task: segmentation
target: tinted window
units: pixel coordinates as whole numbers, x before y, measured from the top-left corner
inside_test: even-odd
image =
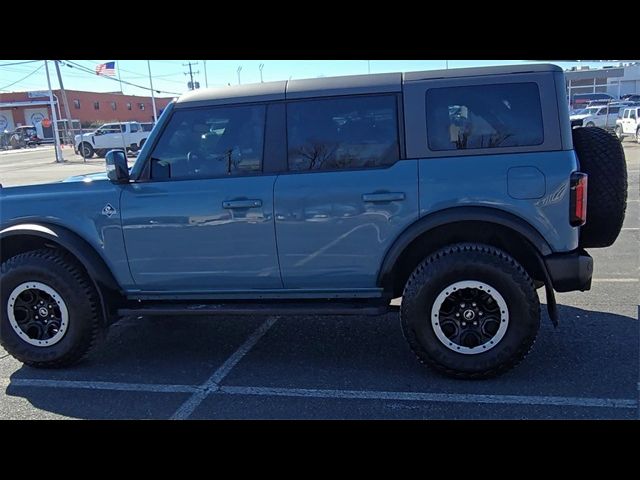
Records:
[[[374,167],[394,164],[399,158],[398,128],[395,96],[376,96],[374,97],[356,97],[337,99],[328,99],[292,102],[287,107],[288,155],[289,169],[294,171],[323,170]]]
[[[630,113],[630,118],[635,119],[636,117],[636,112],[635,110],[631,110]]]
[[[105,124],[107,125],[103,125],[100,129],[102,132],[104,134],[121,133],[120,126],[117,124]]]
[[[519,83],[513,84],[485,85],[428,89],[426,96],[426,107],[429,149],[436,151],[511,147],[539,145],[543,143],[543,130],[541,106],[538,88],[535,83]]]
[[[135,133],[139,131],[140,127],[136,124],[130,124],[131,133]]]
[[[177,110],[171,118],[151,156],[151,178],[156,179],[165,178],[180,179],[201,178],[234,175],[251,174],[261,171],[265,122],[265,106],[237,106],[229,107],[183,110]]]
[[[629,118],[629,116],[630,110],[625,110],[624,113],[624,118]]]
[[[620,107],[610,107],[609,110],[609,114],[618,114]]]

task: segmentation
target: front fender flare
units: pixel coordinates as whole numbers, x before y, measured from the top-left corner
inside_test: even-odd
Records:
[[[42,238],[60,246],[69,251],[85,268],[98,293],[102,306],[105,322],[111,317],[107,303],[109,298],[115,294],[122,295],[122,291],[106,263],[94,248],[77,234],[67,228],[58,225],[41,222],[35,223],[22,223],[13,225],[0,230],[0,241],[15,236],[28,236]]]

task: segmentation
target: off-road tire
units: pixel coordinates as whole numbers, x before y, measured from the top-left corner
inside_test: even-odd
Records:
[[[403,294],[400,316],[402,331],[411,349],[421,362],[448,376],[461,379],[483,379],[502,374],[515,366],[527,355],[534,343],[540,325],[540,305],[532,279],[519,263],[503,251],[488,245],[472,243],[462,243],[449,246],[435,252],[418,265],[407,282]],[[505,300],[509,311],[509,324],[503,338],[488,351],[470,355],[459,353],[445,346],[437,337],[430,320],[431,310],[437,296],[450,285],[463,280],[473,280],[485,283],[495,288]]]
[[[0,342],[6,351],[20,361],[31,366],[41,368],[56,368],[70,366],[82,360],[94,347],[102,330],[101,311],[98,296],[90,280],[72,256],[62,252],[50,249],[41,249],[19,254],[5,261],[0,268],[0,295],[1,299]],[[67,307],[69,319],[67,331],[57,343],[45,347],[32,345],[20,338],[10,323],[8,313],[8,302],[11,292],[19,285],[30,281],[43,283],[59,293]]]
[[[622,146],[615,136],[600,128],[582,128],[573,130],[573,142],[580,164],[580,170],[588,174],[587,211],[587,220],[580,232],[580,246],[584,248],[594,248],[607,247],[613,244],[619,235],[625,216],[627,196],[627,171],[624,151]]]

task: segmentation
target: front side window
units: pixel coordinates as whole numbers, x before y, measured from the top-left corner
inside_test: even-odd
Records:
[[[542,115],[539,91],[536,83],[480,85],[429,89],[426,94],[426,111],[429,148],[434,151],[442,151],[472,149],[486,149],[540,145],[544,141]]]
[[[151,179],[190,179],[261,173],[265,124],[265,106],[255,106],[214,107],[175,111],[153,151],[151,155]]]
[[[398,125],[397,119],[396,96],[389,96],[338,98],[293,102],[287,105],[288,158],[289,171],[328,170],[358,168],[372,168],[394,164],[399,158]]]
[[[624,113],[624,117],[622,118],[629,118],[630,110],[625,110]]]

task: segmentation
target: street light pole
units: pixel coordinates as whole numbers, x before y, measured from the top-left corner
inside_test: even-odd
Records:
[[[241,80],[240,73],[242,69],[242,66],[239,66],[237,70],[238,80],[238,84],[241,85]]]
[[[263,82],[263,72],[264,64],[260,64],[259,66],[260,78],[262,84]]]
[[[59,163],[65,162],[64,161],[63,155],[60,147],[60,143],[58,127],[57,122],[57,116],[54,104],[53,95],[51,84],[49,71],[48,66],[48,61],[44,60],[47,79],[49,92],[49,98],[51,111],[51,115],[53,118],[54,144],[55,146],[56,162]]]
[[[205,87],[208,88],[208,80],[207,73],[206,60],[203,60],[204,67],[205,83]]]
[[[147,60],[148,67],[149,77],[151,92],[152,101],[153,113],[154,123],[157,123],[157,116],[155,100],[152,78],[150,66],[150,62],[151,61]]]

